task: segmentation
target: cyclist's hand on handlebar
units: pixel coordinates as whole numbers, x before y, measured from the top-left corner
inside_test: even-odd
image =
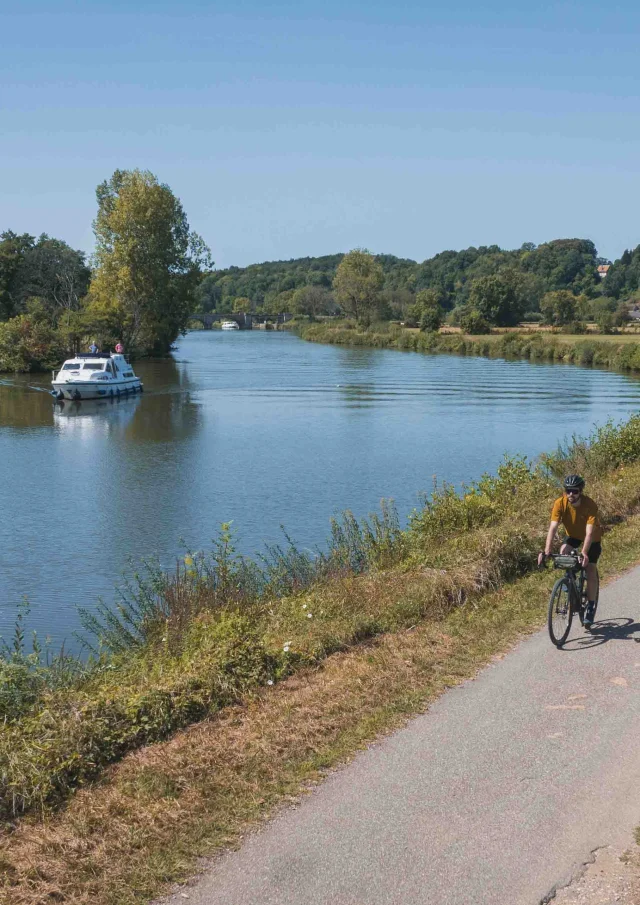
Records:
[[[544,564],[547,557],[547,554],[543,551],[541,551],[538,555],[538,566],[542,567]]]

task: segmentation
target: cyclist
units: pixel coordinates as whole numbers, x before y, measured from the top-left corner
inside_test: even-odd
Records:
[[[598,581],[596,564],[601,554],[602,529],[599,520],[597,503],[583,493],[585,482],[581,475],[571,474],[564,479],[564,495],[554,501],[544,552],[539,553],[538,562],[541,566],[551,553],[552,546],[560,521],[567,532],[568,537],[563,541],[560,553],[565,554],[570,553],[582,545],[579,557],[580,564],[585,568],[587,577],[587,605],[584,617],[584,626],[589,629],[593,622]]]

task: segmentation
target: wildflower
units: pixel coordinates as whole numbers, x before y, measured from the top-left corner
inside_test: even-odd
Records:
[[[283,647],[283,651],[285,652],[289,652],[291,642],[286,642]]]
[[[274,684],[272,679],[268,679],[270,680],[267,680],[267,685],[272,686]]]
[[[307,605],[306,603],[302,605],[302,608],[306,610],[307,609]]]
[[[186,555],[184,558],[184,562],[187,567],[189,567],[193,566],[193,559],[191,555]]]
[[[313,614],[312,613],[308,613],[307,616],[308,620],[309,619],[313,618]]]

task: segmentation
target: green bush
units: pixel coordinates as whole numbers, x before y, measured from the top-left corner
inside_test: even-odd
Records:
[[[586,324],[582,321],[574,320],[565,325],[561,329],[562,334],[578,335],[587,333],[587,328]]]
[[[424,309],[420,317],[419,326],[421,331],[430,332],[438,331],[442,324],[442,314],[441,309],[433,307]]]
[[[58,365],[65,356],[65,350],[57,334],[49,324],[39,320],[30,315],[20,315],[4,323],[0,323],[0,371],[26,372],[51,369]]]
[[[488,321],[484,318],[480,312],[474,309],[471,309],[460,317],[460,326],[464,333],[475,335],[483,334],[487,334],[491,332],[491,326]]]

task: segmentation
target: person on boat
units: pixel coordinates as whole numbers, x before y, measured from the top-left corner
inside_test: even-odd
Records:
[[[115,352],[119,354],[123,354],[124,352],[124,348],[121,342],[118,341],[115,346]]]
[[[90,346],[89,349],[92,354],[95,354],[99,352],[99,347],[94,340]]]

